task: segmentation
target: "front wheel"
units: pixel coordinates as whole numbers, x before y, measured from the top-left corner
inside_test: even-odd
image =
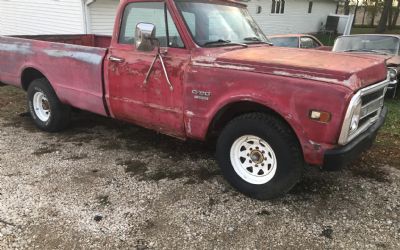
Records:
[[[56,132],[61,130],[67,127],[70,121],[70,107],[61,103],[53,89],[50,84],[45,78],[34,80],[30,85],[27,92],[28,98],[28,107],[32,118],[38,128],[44,131],[51,132]]]
[[[219,164],[226,179],[236,188],[241,192],[249,196],[262,200],[270,199],[287,193],[301,178],[303,170],[303,160],[301,151],[296,138],[291,130],[286,124],[276,117],[261,113],[250,113],[238,117],[231,121],[223,130],[217,142],[217,159]]]

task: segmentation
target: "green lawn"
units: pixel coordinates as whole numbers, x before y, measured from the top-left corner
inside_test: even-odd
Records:
[[[315,34],[313,35],[325,45],[328,46],[333,46],[335,40],[337,36],[338,35],[332,34],[333,35],[319,33],[317,34]]]
[[[372,34],[376,33],[375,29],[377,28],[373,27],[369,28],[361,27],[353,27],[352,30],[351,34]],[[397,29],[389,30],[387,30],[383,33],[388,34],[400,34],[400,28],[395,28]]]
[[[363,161],[373,163],[378,165],[382,165],[387,164],[396,168],[400,168],[400,99],[399,97],[395,99],[386,100],[386,103],[385,103],[389,110],[387,118],[385,124],[381,129],[376,139],[376,141],[372,149],[365,153],[364,154]]]
[[[389,109],[389,113],[387,119],[383,128],[382,127],[382,132],[390,134],[397,137],[400,137],[400,99],[399,97],[396,99],[388,100],[386,101],[386,105]]]

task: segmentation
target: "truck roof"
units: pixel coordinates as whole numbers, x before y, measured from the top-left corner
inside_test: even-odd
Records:
[[[199,1],[212,2],[224,2],[240,5],[244,7],[248,7],[247,6],[243,1],[245,0],[201,0]],[[140,1],[138,0],[121,0],[121,3],[126,3]],[[191,2],[191,0],[178,0],[180,1],[184,1]]]

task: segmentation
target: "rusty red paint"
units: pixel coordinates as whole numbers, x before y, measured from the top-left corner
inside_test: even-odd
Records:
[[[120,23],[125,6],[134,0],[122,0],[119,8],[112,38],[102,36],[84,35],[22,37],[0,37],[0,81],[21,87],[21,76],[25,69],[32,68],[37,70],[47,77],[61,100],[69,105],[106,116],[108,108],[112,117],[141,125],[176,137],[204,140],[212,122],[218,112],[231,103],[247,101],[262,105],[278,113],[295,131],[303,150],[305,161],[310,164],[322,165],[325,150],[336,146],[347,105],[354,92],[360,88],[377,82],[386,78],[386,67],[382,58],[367,57],[323,52],[281,48],[275,48],[268,45],[251,45],[247,48],[237,47],[213,48],[201,48],[196,45],[177,11],[173,0],[167,0],[167,6],[185,45],[185,49],[169,48],[164,58],[169,77],[174,87],[172,92],[168,85],[159,60],[155,65],[147,84],[143,83],[156,52],[138,52],[133,45],[119,44],[118,40]],[[332,112],[332,120],[327,124],[318,123],[307,118],[311,109]],[[208,99],[196,99],[192,90],[210,92]],[[110,55],[124,59],[124,63],[117,63],[109,60]]]

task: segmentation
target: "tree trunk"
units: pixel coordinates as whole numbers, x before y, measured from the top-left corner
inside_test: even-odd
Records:
[[[375,3],[374,8],[372,12],[371,25],[372,26],[376,25],[375,24],[375,18],[377,13],[378,1],[379,0],[375,0]]]
[[[338,0],[336,7],[335,15],[336,14],[338,14],[339,7],[340,5]]]
[[[359,0],[356,1],[355,11],[354,9],[354,13],[353,26],[355,24],[357,15],[358,8],[359,2]]]
[[[392,29],[392,25],[393,13],[393,0],[389,0],[391,1],[389,8],[388,14],[388,18],[387,23],[389,31],[390,30]]]
[[[365,19],[367,8],[367,6],[364,6],[364,9],[362,21],[362,25],[366,24],[365,23]]]
[[[392,27],[395,28],[397,24],[398,16],[399,18],[400,6],[400,0],[397,1],[397,5],[393,18],[392,23]]]
[[[346,0],[345,2],[344,9],[344,15],[349,15],[350,13],[350,5],[349,7],[350,0]]]
[[[384,6],[380,20],[378,25],[376,29],[376,32],[379,33],[383,33],[386,29],[387,19],[388,21],[389,10],[391,6],[393,0],[385,0],[384,2]]]

